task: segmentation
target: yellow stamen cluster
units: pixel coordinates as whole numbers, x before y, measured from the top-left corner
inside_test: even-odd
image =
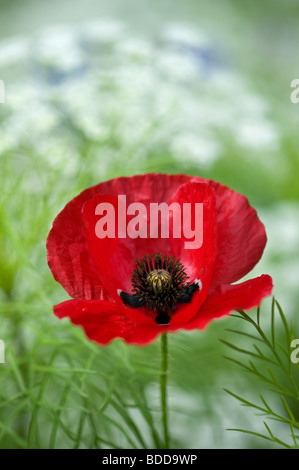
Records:
[[[163,269],[155,269],[148,274],[147,279],[149,286],[151,286],[155,294],[157,295],[163,291],[168,291],[172,283],[172,277],[169,273],[169,272]]]

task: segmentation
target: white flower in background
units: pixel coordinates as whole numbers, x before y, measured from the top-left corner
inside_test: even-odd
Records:
[[[174,154],[178,157],[184,158],[185,155],[187,155],[189,159],[197,163],[199,168],[209,166],[213,164],[218,158],[220,154],[221,149],[219,144],[215,142],[212,138],[205,136],[202,139],[199,135],[183,133],[182,135],[175,136],[172,142],[172,150]]]
[[[31,148],[52,165],[65,170],[69,165],[68,159],[72,159],[72,171],[80,168],[80,145],[86,142],[94,143],[102,150],[95,153],[92,161],[97,169],[100,161],[109,158],[109,164],[121,162],[123,158],[134,161],[135,169],[146,159],[162,153],[170,155],[173,160],[211,168],[222,157],[225,140],[229,140],[246,155],[246,151],[250,152],[250,157],[259,160],[262,149],[264,162],[268,153],[273,161],[275,151],[279,148],[280,136],[275,124],[270,120],[266,102],[251,90],[243,77],[235,71],[228,68],[220,58],[220,47],[205,33],[178,24],[166,26],[158,38],[150,40],[131,33],[124,24],[105,20],[74,27],[61,27],[49,28],[26,39],[19,38],[0,44],[0,65],[4,75],[10,78],[5,107],[0,108],[1,141],[0,152],[6,151],[10,148]]]

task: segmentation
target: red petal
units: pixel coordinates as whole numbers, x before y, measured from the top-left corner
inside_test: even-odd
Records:
[[[65,289],[70,296],[75,298],[98,299],[106,298],[107,294],[103,288],[103,284],[95,268],[94,263],[90,256],[85,236],[85,230],[82,219],[82,207],[87,200],[91,199],[97,194],[127,195],[127,203],[136,202],[144,202],[144,203],[165,201],[176,191],[179,185],[189,180],[190,176],[180,175],[147,174],[130,177],[117,178],[97,185],[87,189],[69,202],[55,219],[47,241],[47,253],[48,263],[54,277]],[[144,246],[144,240],[141,240],[140,245],[142,252],[146,250]],[[154,247],[150,248],[156,252],[156,239]],[[132,257],[140,255],[130,252]]]
[[[243,196],[227,187],[215,182],[210,182],[215,191],[217,216],[217,255],[215,263],[212,285],[216,286],[219,284],[229,284],[237,281],[247,274],[257,263],[261,257],[267,240],[264,226],[258,218],[256,211],[250,206],[248,200]]]
[[[205,327],[213,320],[229,314],[234,310],[250,309],[259,305],[264,297],[271,295],[273,287],[272,278],[268,275],[263,275],[261,276],[247,281],[240,284],[232,285],[220,285],[215,291],[210,293],[197,314],[184,328],[189,329],[197,328],[201,329]]]
[[[70,317],[72,323],[83,327],[88,338],[100,344],[107,344],[116,338],[123,338],[126,342],[141,345],[147,344],[153,341],[157,336],[165,330],[157,325],[155,322],[142,315],[143,323],[137,323],[126,317],[126,309],[115,303],[107,301],[100,301],[92,300],[88,301],[82,300],[70,300],[59,304],[54,307],[54,313],[59,318]]]
[[[202,284],[201,290],[194,295],[190,304],[179,306],[171,321],[172,325],[178,325],[182,323],[187,323],[196,313],[207,296],[209,291],[212,277],[215,253],[215,230],[216,226],[215,221],[216,217],[214,192],[209,185],[200,183],[188,183],[181,186],[174,197],[169,203],[178,202],[181,207],[181,214],[183,214],[183,204],[190,203],[194,209],[194,203],[203,203],[203,220],[197,224],[203,228],[202,246],[195,248],[186,248],[185,244],[189,242],[187,238],[174,238],[172,233],[170,237],[171,254],[180,259],[185,268],[191,283],[196,279],[200,280]],[[195,215],[193,212],[192,217],[192,229],[195,229]],[[171,229],[174,225],[170,223]]]
[[[102,283],[95,270],[89,253],[85,237],[85,229],[83,225],[81,213],[82,206],[81,195],[66,205],[62,212],[55,219],[47,240],[47,255],[48,263],[54,277],[65,289],[69,295],[75,298],[96,299],[100,299],[107,298]]]
[[[204,179],[198,176],[153,174],[139,175],[128,178],[119,178],[101,184],[101,190],[108,194],[128,194],[128,203],[137,201],[146,203],[151,202],[166,202],[172,198],[181,185],[190,182],[205,183],[211,186],[215,192],[217,217],[217,257],[214,268],[213,285],[216,286],[221,283],[230,284],[240,279],[254,267],[261,257],[267,240],[264,227],[258,218],[255,210],[250,206],[246,197],[215,181]],[[139,249],[142,251],[142,240]]]
[[[102,203],[109,203],[114,209],[116,221],[118,217],[118,200],[116,196],[112,195],[97,195],[92,199],[87,201],[83,206],[82,215],[86,231],[85,234],[90,255],[96,267],[99,277],[103,280],[103,284],[112,299],[117,303],[123,304],[117,292],[118,290],[131,291],[131,279],[134,267],[134,255],[126,245],[130,245],[135,241],[128,238],[122,239],[117,237],[117,223],[115,227],[115,238],[107,237],[100,239],[96,234],[96,224],[100,218],[96,213],[96,207]]]
[[[195,249],[185,249],[185,243],[191,243],[186,237],[174,238],[172,233],[173,225],[170,220],[170,236],[166,239],[132,239],[127,235],[123,238],[112,238],[106,237],[102,239],[98,238],[95,231],[96,223],[99,218],[96,214],[96,208],[101,202],[109,203],[114,209],[113,220],[118,220],[118,201],[115,195],[96,196],[84,204],[83,211],[83,216],[86,229],[86,236],[90,254],[93,258],[99,276],[103,281],[104,286],[116,303],[122,303],[117,293],[118,289],[131,292],[131,278],[135,265],[134,257],[141,258],[147,253],[151,254],[160,251],[165,255],[175,256],[181,260],[192,283],[196,279],[200,279],[203,286],[202,290],[194,295],[191,304],[179,306],[171,322],[174,327],[187,322],[196,313],[208,294],[213,271],[215,236],[215,202],[214,193],[208,184],[188,183],[180,187],[175,196],[169,203],[178,202],[181,207],[181,214],[183,214],[182,204],[189,203],[194,207],[193,203],[203,203],[203,245]],[[117,222],[115,226],[115,235],[117,235]],[[147,312],[153,319],[153,313]],[[131,316],[131,308],[127,315]]]
[[[172,197],[179,187],[181,185],[186,183],[191,180],[191,176],[180,174],[176,175],[172,175],[156,173],[150,173],[142,175],[137,175],[130,177],[120,177],[97,185],[98,193],[105,194],[121,195],[126,194],[127,196],[127,203],[129,204],[133,202],[142,202],[146,204],[148,202],[160,202],[167,201]]]
[[[86,190],[70,202],[57,217],[54,222],[47,241],[48,257],[48,262],[54,277],[73,298],[99,299],[108,298],[100,276],[95,267],[87,246],[81,212],[84,203],[98,194],[127,194],[127,204],[138,201],[146,203],[167,201],[172,198],[180,186],[188,182],[203,182],[208,184],[215,190],[217,217],[217,256],[214,269],[213,285],[235,282],[251,270],[261,257],[266,241],[265,231],[254,210],[250,207],[245,197],[218,183],[198,177],[184,175],[147,174],[130,177],[117,178],[107,182],[99,184]],[[157,240],[136,239],[134,244],[123,246],[124,257],[128,259],[135,256],[140,257],[147,252],[155,252],[159,250],[168,253],[169,247],[163,238],[157,245]]]

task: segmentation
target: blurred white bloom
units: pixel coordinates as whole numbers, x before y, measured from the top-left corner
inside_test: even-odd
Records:
[[[251,148],[261,152],[265,149],[271,149],[275,150],[278,144],[277,129],[271,123],[267,122],[261,122],[256,119],[248,120],[241,121],[236,127],[236,134],[237,142],[246,147],[251,147]]]
[[[184,45],[182,44],[187,44],[200,47],[207,47],[211,45],[211,40],[208,35],[202,31],[193,28],[188,25],[184,25],[179,23],[173,23],[167,26],[162,34],[164,39],[169,42]]]
[[[161,151],[176,160],[182,159],[190,163],[202,165],[206,168],[212,167],[222,155],[226,139],[240,149],[240,155],[246,159],[246,151],[250,152],[250,158],[259,162],[261,148],[265,159],[279,148],[280,134],[268,115],[267,103],[252,91],[242,76],[218,61],[219,48],[206,33],[178,24],[171,24],[164,29],[157,40],[149,40],[132,34],[123,24],[109,20],[101,20],[78,26],[48,28],[27,39],[6,41],[0,45],[0,63],[4,71],[10,74],[11,79],[7,88],[7,103],[0,109],[1,129],[0,151],[29,146],[52,166],[57,166],[60,159],[61,170],[71,166],[73,172],[80,169],[80,148],[87,142],[95,144],[94,151],[102,164],[107,157],[110,166],[124,158],[133,159],[138,171],[138,164],[153,154],[160,155]],[[95,166],[100,162],[91,160]],[[102,151],[96,152],[98,146]]]
[[[172,145],[171,147],[175,157],[182,161],[192,161],[196,163],[200,166],[207,166],[211,165],[218,159],[220,152],[220,146],[216,143],[207,138],[205,139],[202,137],[195,135],[185,133],[187,134],[179,135],[172,140]]]
[[[132,59],[145,59],[150,58],[155,51],[151,46],[151,45],[147,40],[136,38],[127,38],[117,44],[117,52],[128,55]]]
[[[84,56],[78,45],[78,36],[71,28],[57,27],[48,28],[46,32],[38,35],[36,42],[33,47],[32,53],[35,59],[46,67],[54,67],[58,68],[62,71],[69,70],[79,67],[84,63]]]
[[[18,60],[22,60],[28,52],[29,44],[29,39],[22,37],[20,37],[13,40],[2,40],[0,50],[0,62],[1,68],[11,64],[15,64]]]
[[[92,21],[83,26],[82,30],[82,34],[85,40],[89,40],[91,43],[95,43],[99,42],[100,44],[113,42],[118,41],[123,38],[125,30],[124,24],[120,22],[112,20],[107,19],[103,20]]]

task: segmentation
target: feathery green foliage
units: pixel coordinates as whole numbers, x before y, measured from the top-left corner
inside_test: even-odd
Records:
[[[220,340],[238,355],[226,358],[238,365],[246,373],[252,374],[254,378],[263,383],[263,393],[260,393],[258,399],[247,399],[226,389],[227,393],[237,399],[243,406],[251,408],[256,411],[258,416],[262,416],[267,420],[263,421],[265,433],[242,429],[229,429],[260,437],[285,448],[298,448],[298,442],[299,416],[299,364],[292,361],[292,352],[291,343],[294,338],[293,325],[289,327],[286,317],[279,303],[273,298],[272,302],[270,327],[265,330],[262,326],[261,321],[260,308],[257,309],[256,320],[243,311],[239,311],[234,317],[243,320],[250,325],[250,332],[229,329],[228,331],[238,336],[242,335],[248,338],[249,346],[239,347],[235,343],[224,340]],[[271,429],[271,420],[285,425],[281,430],[284,434],[278,438]],[[275,330],[279,326],[279,335]]]

